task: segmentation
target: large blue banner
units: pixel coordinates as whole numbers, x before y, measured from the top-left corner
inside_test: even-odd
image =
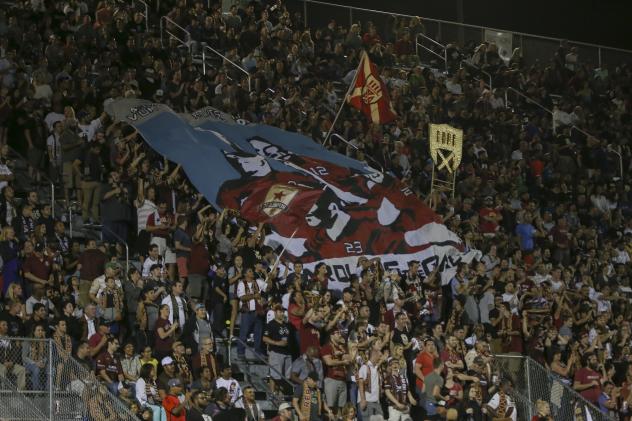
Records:
[[[267,222],[273,233],[266,239],[270,245],[287,245],[288,256],[312,266],[323,260],[330,264],[336,279],[346,279],[354,272],[353,265],[358,256],[381,256],[391,260],[390,266],[404,269],[408,260],[418,259],[430,268],[441,258],[457,253],[460,239],[446,228],[429,208],[398,181],[345,156],[329,151],[305,137],[265,126],[235,124],[227,119],[208,118],[209,110],[182,118],[166,106],[145,101],[128,99],[116,101],[111,107],[114,117],[135,127],[150,146],[170,160],[180,164],[191,182],[216,209],[230,208],[239,211],[250,223]]]

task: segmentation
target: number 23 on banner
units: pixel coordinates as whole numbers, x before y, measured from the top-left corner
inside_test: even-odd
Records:
[[[361,244],[360,241],[354,241],[350,243],[348,242],[344,242],[345,249],[348,255],[349,254],[361,254],[363,253],[363,249]]]

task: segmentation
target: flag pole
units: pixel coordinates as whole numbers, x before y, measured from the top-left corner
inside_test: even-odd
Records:
[[[285,252],[290,242],[294,237],[298,230],[298,228],[296,228],[289,239],[286,241],[282,250],[278,256],[271,270],[266,278],[266,283],[268,280],[269,276],[278,266],[280,262],[282,256]]]
[[[351,92],[354,88],[357,80],[360,69],[362,65],[363,59],[366,54],[366,50],[363,50],[361,58],[353,78],[349,87],[344,97],[341,105],[337,112],[333,121],[330,127],[322,144],[325,147],[332,133],[336,123],[349,96]]]

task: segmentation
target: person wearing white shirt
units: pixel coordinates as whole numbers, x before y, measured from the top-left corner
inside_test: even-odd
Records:
[[[147,363],[142,366],[140,372],[139,377],[135,384],[135,396],[141,407],[147,406],[152,409],[153,416],[152,421],[160,421],[166,419],[166,414],[164,409],[160,404],[158,388],[154,379],[154,373],[155,367],[151,364]]]
[[[78,115],[80,122],[78,126],[80,132],[80,136],[85,138],[87,142],[91,142],[94,140],[96,133],[102,126],[102,120],[106,115],[105,111],[100,117],[94,119],[88,123],[86,121],[87,114],[80,112]]]
[[[163,298],[161,304],[168,306],[170,310],[169,315],[169,321],[173,323],[178,320],[179,326],[184,326],[187,318],[187,301],[182,297],[183,291],[183,284],[180,280],[173,283],[171,294]]]
[[[490,418],[498,418],[502,419],[509,418],[513,421],[517,421],[517,412],[515,404],[511,396],[511,389],[512,387],[510,379],[503,379],[500,386],[500,390],[496,393],[486,405],[484,409],[486,410],[488,414],[496,414]]]
[[[152,267],[155,265],[161,265],[161,257],[159,253],[159,246],[155,244],[151,244],[149,247],[148,255],[145,259],[143,263],[142,270],[142,277],[146,278],[150,276]]]
[[[358,385],[359,389],[358,393],[359,405],[363,420],[369,420],[373,416],[383,416],[383,414],[380,402],[381,389],[379,365],[382,355],[381,350],[371,349],[369,361],[361,367],[358,373]]]
[[[613,259],[612,259],[614,263],[621,264],[626,264],[630,262],[630,257],[628,253],[625,249],[625,244],[622,242],[617,245],[617,249],[614,252],[615,254]]]
[[[261,279],[255,279],[253,268],[246,268],[243,279],[239,281],[237,289],[237,296],[239,301],[241,317],[240,328],[240,341],[238,344],[238,354],[241,358],[245,358],[245,343],[249,335],[253,332],[256,350],[259,354],[264,354],[262,347],[262,340],[263,320],[257,313],[257,309],[263,302],[262,295],[267,289],[267,285],[265,281]]]
[[[89,295],[92,301],[95,302],[98,300],[98,295],[101,290],[105,289],[106,285],[106,278],[114,278],[116,287],[122,291],[122,284],[120,280],[118,275],[118,271],[120,268],[117,263],[110,262],[106,264],[104,274],[94,279],[91,286],[89,291]]]
[[[216,385],[216,389],[223,388],[227,390],[230,397],[230,401],[234,406],[239,408],[243,408],[242,395],[242,391],[238,381],[232,378],[232,370],[230,365],[225,365],[220,372],[220,376],[215,381]]]

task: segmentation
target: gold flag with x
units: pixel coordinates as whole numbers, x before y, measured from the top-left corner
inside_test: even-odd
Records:
[[[462,156],[463,135],[463,131],[446,124],[429,124],[429,141],[431,157],[438,171],[445,169],[450,173],[454,173],[460,164]]]

